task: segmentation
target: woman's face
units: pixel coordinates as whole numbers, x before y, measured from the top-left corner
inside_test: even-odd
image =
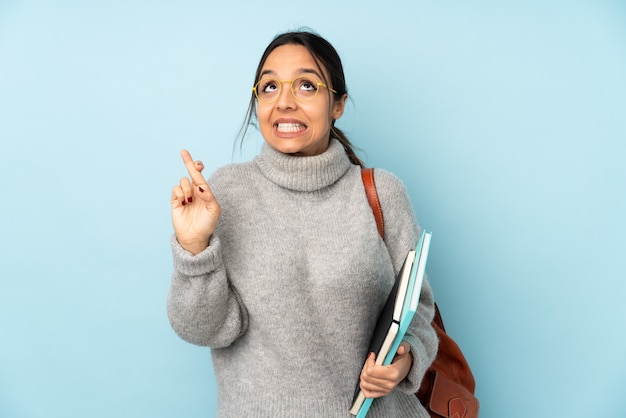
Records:
[[[340,118],[344,110],[346,95],[338,101],[333,99],[333,94],[324,86],[313,86],[319,90],[311,101],[298,100],[292,93],[290,82],[283,82],[279,97],[272,103],[257,102],[257,117],[260,130],[266,142],[272,147],[281,153],[303,156],[319,155],[325,151],[328,146],[332,121]],[[307,80],[324,83],[328,76],[325,71],[321,74],[315,61],[305,46],[288,44],[277,47],[268,56],[261,70],[261,80],[272,79],[283,81],[296,79],[297,77],[306,76]],[[277,85],[271,84],[267,89],[275,89]],[[308,84],[302,87],[307,90],[312,87]],[[259,88],[264,88],[264,83],[260,82]]]

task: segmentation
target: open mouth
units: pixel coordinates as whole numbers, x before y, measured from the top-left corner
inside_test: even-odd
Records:
[[[283,133],[295,133],[304,131],[307,128],[306,125],[299,123],[276,123],[275,128],[278,132]]]

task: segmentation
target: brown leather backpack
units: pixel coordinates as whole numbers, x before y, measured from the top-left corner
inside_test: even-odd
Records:
[[[427,371],[416,395],[422,404],[428,411],[432,418],[478,418],[479,408],[479,401],[474,395],[475,381],[468,363],[456,342],[446,334],[439,308],[435,302],[435,315],[431,325],[436,331],[439,341],[438,351],[435,360]],[[380,236],[384,238],[384,220],[374,181],[374,173],[372,168],[364,168],[361,173],[368,200],[374,214]]]

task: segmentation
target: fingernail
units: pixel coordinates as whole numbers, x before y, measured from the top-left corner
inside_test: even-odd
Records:
[[[203,188],[199,186],[198,188],[200,192],[204,192],[204,189]]]
[[[182,203],[183,206],[186,205],[186,201],[183,200]]]
[[[187,201],[190,203],[192,203],[193,198],[192,197],[188,197]]]

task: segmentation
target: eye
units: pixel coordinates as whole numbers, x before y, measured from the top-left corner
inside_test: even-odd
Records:
[[[269,80],[261,80],[259,83],[259,90],[263,93],[269,94],[270,93],[276,92],[278,89],[278,83],[277,81],[272,79],[267,79]]]
[[[301,78],[296,81],[296,89],[301,91],[312,92],[316,91],[318,87],[318,86],[317,82],[309,79],[303,78]]]

